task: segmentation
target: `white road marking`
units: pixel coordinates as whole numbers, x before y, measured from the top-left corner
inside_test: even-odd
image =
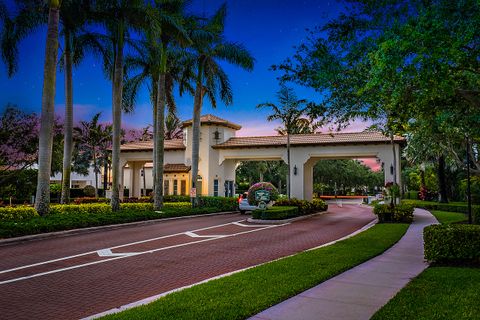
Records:
[[[170,237],[177,235],[185,234],[188,232],[184,232],[172,235],[155,238],[122,245],[82,254],[76,255],[75,256],[76,257],[92,253],[98,253],[100,250],[106,257],[109,251],[111,254],[112,258],[72,266],[48,271],[30,275],[12,279],[0,281],[0,285],[38,277],[50,274],[66,271],[116,260],[127,258],[133,256],[137,256],[149,253],[157,252],[199,243],[230,237],[236,236],[268,229],[283,226],[289,224],[281,224],[279,225],[269,225],[265,227],[254,229],[233,234],[210,237],[205,239],[191,242],[183,243],[166,247],[159,248],[141,252],[123,253],[112,253],[110,249],[114,249],[155,240]],[[208,230],[216,227],[228,225],[233,223],[228,223],[221,225],[193,230],[195,231]],[[2,271],[3,273],[26,268],[34,265],[30,265]],[[36,265],[49,264],[55,260],[50,260],[42,263],[37,263]],[[70,256],[64,258],[54,259],[57,261],[65,260],[74,256]],[[197,236],[201,238],[206,236]]]
[[[0,271],[0,274],[5,273],[11,272],[32,267],[43,265],[74,258],[97,253],[98,250],[93,250],[95,251],[91,251],[79,254],[73,255],[41,262],[31,264],[13,268]],[[185,234],[185,232],[181,232],[175,234],[164,236],[149,239],[130,243],[125,244],[108,248],[109,249],[114,249],[132,245],[153,241],[180,235]],[[227,225],[232,224],[230,223],[223,224],[192,230],[191,232],[206,230]],[[240,220],[236,222],[244,221],[245,220]]]
[[[252,228],[256,228],[260,227],[271,226],[266,224],[264,225],[249,225],[243,224],[239,222],[233,222],[232,224],[242,227]]]

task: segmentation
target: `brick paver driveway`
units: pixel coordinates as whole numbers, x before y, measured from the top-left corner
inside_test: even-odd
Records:
[[[245,222],[245,216],[234,214],[167,221],[146,225],[45,240],[33,241],[21,244],[0,246],[0,319],[78,319],[216,276],[299,252],[340,238],[362,227],[374,219],[370,208],[348,204],[340,208],[332,204],[328,213],[305,220],[283,225],[254,226]]]

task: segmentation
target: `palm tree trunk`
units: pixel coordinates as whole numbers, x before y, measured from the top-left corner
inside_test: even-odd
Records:
[[[93,150],[93,164],[95,179],[95,198],[98,198],[98,173],[97,166],[96,151],[94,147]]]
[[[121,122],[123,83],[123,39],[119,39],[116,52],[113,79],[113,102],[112,106],[113,126],[112,157],[112,193],[111,204],[113,212],[120,210],[120,192],[124,192],[120,188],[121,183],[120,166],[120,158],[121,130]],[[123,30],[118,32],[123,35]]]
[[[52,1],[50,3],[46,44],[45,54],[44,75],[44,79],[42,95],[42,105],[41,124],[39,136],[38,169],[38,177],[35,204],[35,208],[40,215],[44,215],[49,212],[50,196],[50,179],[53,143],[54,105],[56,82],[56,69],[58,50],[59,7],[60,7],[59,1]]]
[[[156,160],[155,167],[155,179],[154,202],[154,210],[161,210],[163,206],[163,175],[164,155],[164,151],[165,115],[165,74],[166,73],[162,72],[159,77],[157,95],[157,112],[156,116],[157,136],[155,137],[156,143],[156,150],[154,150]]]
[[[70,202],[70,188],[71,166],[72,159],[73,139],[72,135],[73,131],[73,96],[72,73],[72,62],[71,39],[69,30],[65,30],[64,40],[65,44],[64,60],[65,64],[65,111],[64,134],[64,146],[63,161],[62,184],[61,203],[66,204]]]
[[[287,152],[288,170],[288,199],[292,198],[291,197],[291,168],[290,149],[290,135],[287,131]]]
[[[202,104],[203,96],[203,92],[201,80],[197,80],[196,88],[195,92],[194,101],[194,108],[192,124],[192,171],[191,184],[192,188],[197,188],[197,182],[199,159],[199,154],[200,132],[200,123]],[[197,192],[196,197],[191,199],[193,208],[198,205],[198,198],[199,196]]]
[[[153,142],[154,146],[153,147],[155,151],[157,148],[157,129],[158,131],[157,124],[157,110],[158,106],[157,97],[158,83],[158,79],[153,79],[152,84],[152,90],[153,90],[152,94],[153,116]],[[156,152],[153,152],[153,166],[152,170],[153,182],[153,193],[155,192],[156,176],[156,169],[157,157]]]

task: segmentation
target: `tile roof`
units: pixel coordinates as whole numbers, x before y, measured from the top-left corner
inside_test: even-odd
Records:
[[[175,164],[165,164],[164,167],[164,173],[185,172],[189,172],[191,168],[191,166],[187,166],[181,163],[177,163]]]
[[[148,140],[150,141],[140,141],[136,142],[128,143],[121,145],[121,152],[136,151],[152,151],[153,149],[153,140]],[[167,150],[183,150],[186,148],[185,147],[183,143],[183,139],[173,139],[171,140],[165,140],[164,149]]]
[[[306,134],[290,135],[290,144],[293,146],[318,145],[336,145],[367,144],[390,143],[390,138],[379,132],[357,132],[353,133],[331,133],[323,134],[319,133],[315,134]],[[287,136],[260,136],[258,137],[234,137],[222,143],[213,146],[213,148],[218,149],[244,148],[255,147],[279,147],[286,146],[287,142]],[[405,138],[396,135],[393,140],[397,143],[405,143]]]
[[[237,130],[241,129],[241,126],[239,125],[226,120],[218,117],[211,114],[207,114],[200,117],[201,124],[210,125],[218,125],[223,126]],[[182,123],[182,128],[193,125],[192,124],[192,119],[188,120],[187,120]]]

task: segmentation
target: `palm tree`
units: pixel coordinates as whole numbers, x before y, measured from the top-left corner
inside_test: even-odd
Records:
[[[109,140],[111,140],[111,125],[103,125],[99,123],[100,112],[94,115],[91,121],[81,121],[80,126],[73,128],[74,132],[75,140],[78,145],[79,151],[80,152],[88,154],[86,158],[93,167],[95,176],[95,197],[98,197],[98,173],[100,173],[100,168],[105,164],[106,158],[104,152],[104,146],[108,145]]]
[[[257,108],[272,108],[273,113],[267,117],[268,121],[280,120],[284,127],[281,132],[286,134],[287,138],[287,150],[288,172],[288,196],[290,199],[291,189],[290,187],[291,183],[290,179],[291,173],[290,148],[290,135],[298,132],[298,124],[303,122],[306,114],[308,114],[313,105],[308,103],[306,99],[298,99],[293,90],[285,85],[281,85],[281,87],[277,94],[277,96],[280,106],[270,102],[261,103],[257,105]]]
[[[169,112],[166,118],[165,125],[165,139],[167,140],[178,139],[183,137],[183,132],[181,128],[181,122],[180,120],[175,113]]]
[[[54,115],[54,103],[56,83],[56,68],[58,52],[58,42],[59,24],[60,0],[49,0],[44,4],[37,1],[28,1],[27,0],[17,2],[17,14],[13,20],[8,18],[4,21],[2,39],[2,56],[7,65],[9,77],[17,70],[18,42],[28,35],[34,29],[40,25],[44,24],[47,16],[47,32],[44,66],[44,77],[42,93],[42,108],[39,139],[38,170],[38,178],[35,204],[35,208],[40,215],[49,213],[50,195],[50,178],[52,157],[53,139]]]
[[[64,38],[64,45],[63,66],[65,70],[65,84],[66,108],[64,134],[63,185],[67,187],[62,188],[62,202],[68,202],[72,154],[73,99],[72,86],[72,64],[78,64],[80,58],[74,59],[73,48],[74,36],[85,22],[88,1],[63,0],[45,1],[24,0],[15,2],[18,7],[15,19],[9,19],[4,8],[0,6],[0,14],[4,19],[4,31],[2,35],[2,55],[7,64],[9,77],[17,71],[18,42],[32,32],[37,27],[48,21],[48,30],[43,95],[42,100],[42,122],[41,127],[45,128],[40,135],[39,160],[39,174],[36,203],[37,210],[43,214],[48,212],[49,202],[49,187],[50,171],[48,163],[51,163],[52,152],[51,131],[54,115],[54,103],[56,64],[50,61],[51,57],[57,59],[58,37],[58,31],[61,24]],[[54,47],[56,51],[53,56]],[[47,60],[49,65],[47,69]]]
[[[224,32],[225,20],[227,12],[226,4],[223,4],[211,18],[207,19],[190,19],[191,38],[193,43],[190,49],[192,57],[187,64],[186,77],[190,77],[194,79],[195,87],[192,131],[193,135],[192,140],[192,173],[191,182],[192,188],[196,188],[198,172],[200,132],[200,119],[204,96],[206,95],[210,101],[212,106],[216,108],[216,96],[219,95],[220,99],[227,105],[232,104],[233,100],[232,92],[228,76],[219,63],[221,61],[230,63],[249,71],[253,70],[254,59],[243,45],[237,43],[229,42],[224,39]],[[192,199],[192,205],[196,206],[198,202],[198,194],[197,197]]]
[[[124,49],[126,45],[134,43],[128,38],[131,31],[141,32],[149,28],[157,28],[156,24],[147,11],[143,1],[139,0],[97,0],[95,9],[91,14],[92,20],[103,26],[106,31],[105,35],[95,35],[95,39],[91,40],[97,42],[97,49],[100,51],[104,61],[104,69],[112,82],[112,114],[113,118],[112,159],[112,193],[111,204],[113,212],[120,210],[120,156],[121,134],[121,119],[123,94],[124,74]]]
[[[78,65],[83,57],[84,48],[85,44],[81,42],[78,34],[87,21],[88,1],[63,0],[60,14],[60,18],[62,25],[62,31],[64,38],[64,46],[63,59],[61,64],[65,73],[65,110],[64,133],[64,144],[63,163],[62,180],[61,203],[69,203],[70,199],[70,179],[72,167],[73,135],[73,84],[72,73],[73,65]]]
[[[139,67],[140,73],[132,78],[128,86],[127,103],[133,104],[138,89],[143,82],[148,81],[153,108],[154,145],[153,158],[154,188],[153,197],[155,210],[160,210],[163,205],[163,170],[165,127],[165,105],[167,104],[170,112],[175,112],[175,103],[173,97],[173,85],[179,80],[178,64],[172,64],[178,57],[178,51],[175,47],[188,44],[190,40],[183,26],[183,20],[186,4],[186,0],[156,0],[149,10],[158,23],[158,29],[148,28],[145,33],[146,40],[139,56],[128,59],[129,64]]]

